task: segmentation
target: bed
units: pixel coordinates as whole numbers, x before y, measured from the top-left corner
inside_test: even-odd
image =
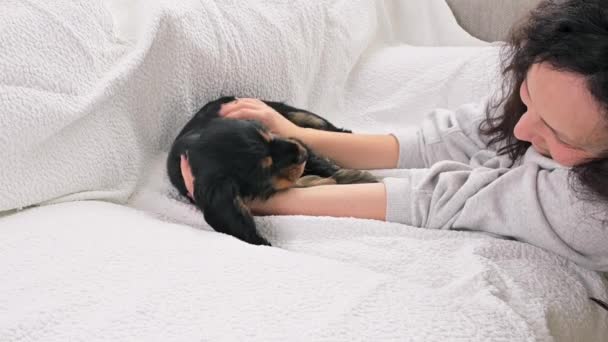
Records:
[[[67,1],[15,0],[1,3],[0,30],[0,161],[0,341],[552,341],[602,341],[608,334],[608,315],[587,297],[608,298],[606,278],[552,253],[527,244],[478,233],[424,229],[370,220],[291,216],[255,218],[261,230],[275,247],[252,246],[211,230],[197,210],[171,188],[164,170],[164,159],[172,138],[199,106],[223,94],[280,100],[318,112],[337,124],[363,133],[411,129],[431,109],[487,100],[499,87],[499,54],[504,33],[474,31],[482,27],[461,15],[474,1],[264,0],[186,1]],[[399,170],[374,170],[378,176],[399,176]]]

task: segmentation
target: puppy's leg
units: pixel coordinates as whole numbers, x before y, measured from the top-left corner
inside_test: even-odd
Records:
[[[350,169],[340,169],[330,177],[335,180],[337,184],[347,184],[370,183],[376,183],[378,182],[377,178],[367,171],[358,170]]]
[[[320,116],[311,112],[302,110],[296,111],[291,111],[284,114],[284,116],[298,126],[328,131],[348,133],[352,133],[352,131],[345,129],[337,127],[327,120]]]
[[[322,157],[316,154],[309,150],[309,154],[303,175],[314,175],[326,178],[330,177],[341,168],[335,164],[328,158]]]
[[[299,188],[310,187],[324,185],[332,185],[337,184],[335,179],[331,178],[326,178],[314,175],[309,175],[301,177],[295,184],[294,187]]]
[[[375,183],[379,181],[375,177],[367,171],[356,170],[352,169],[343,169],[341,168],[329,159],[317,155],[313,153],[309,153],[309,158],[306,165],[304,173],[306,177],[302,177],[300,181],[295,185],[299,187],[304,187],[328,184],[346,184],[369,183]],[[317,176],[317,178],[304,179],[310,176]]]
[[[266,245],[270,246],[270,243],[257,232],[256,226],[252,216],[248,209],[244,204],[239,194],[237,185],[231,180],[224,178],[218,178],[204,182],[197,181],[194,192],[195,201],[203,212],[205,220],[214,230],[234,236],[243,241],[257,245]]]
[[[340,169],[330,177],[322,177],[314,175],[309,175],[301,177],[295,184],[294,187],[309,187],[322,185],[345,184],[374,183],[379,182],[372,174],[366,171],[347,169]]]
[[[322,130],[338,132],[353,133],[349,130],[343,129],[337,127],[327,120],[316,114],[309,111],[297,108],[279,102],[263,101],[268,105],[274,109],[286,118],[295,124],[301,127],[319,129],[317,130]]]

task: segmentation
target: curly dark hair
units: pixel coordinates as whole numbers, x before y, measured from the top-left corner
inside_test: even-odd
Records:
[[[533,64],[546,62],[557,70],[577,73],[585,78],[589,91],[604,110],[606,122],[608,122],[608,0],[544,0],[525,18],[511,30],[508,42],[501,54],[503,81],[501,96],[490,103],[487,110],[487,117],[479,127],[481,132],[490,138],[490,144],[495,145],[500,144],[499,154],[508,154],[513,162],[522,157],[531,144],[514,138],[514,128],[527,109],[520,97],[519,90],[526,77],[528,71]],[[573,167],[570,173],[570,185],[580,199],[608,202],[608,150],[599,156]],[[502,106],[502,110],[497,109]]]

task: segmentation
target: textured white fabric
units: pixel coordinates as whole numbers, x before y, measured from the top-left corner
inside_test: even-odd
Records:
[[[107,203],[88,201],[52,205],[23,211],[0,220],[0,324],[0,341],[385,341],[601,341],[607,331],[607,315],[587,299],[587,295],[606,296],[600,276],[529,245],[460,232],[435,231],[373,221],[302,217],[271,217],[257,220],[263,232],[278,248],[251,246],[226,235],[163,222],[127,207]],[[199,222],[200,216],[189,205],[176,203],[164,209],[175,211],[179,205],[184,218]]]
[[[8,0],[0,4],[2,13],[11,13],[0,17],[0,42],[0,114],[0,159],[4,163],[0,173],[0,212],[36,204],[85,199],[99,199],[123,203],[132,192],[139,176],[155,153],[167,149],[176,132],[193,112],[206,102],[221,95],[234,95],[284,101],[318,111],[331,112],[356,94],[345,93],[350,77],[355,76],[356,65],[365,52],[385,43],[414,42],[419,33],[432,46],[452,39],[456,45],[481,43],[460,29],[448,35],[442,34],[457,26],[454,20],[432,27],[429,23],[431,10],[441,9],[442,18],[450,13],[446,3],[436,2],[298,0],[216,1],[184,0],[125,1],[99,0],[72,1]],[[417,20],[427,25],[412,33],[413,27],[402,25]]]
[[[353,64],[378,33],[375,13],[379,3],[365,0],[349,1],[280,0],[276,1],[160,1],[133,3],[133,11],[123,15],[124,20],[133,20],[131,36],[115,35],[112,14],[97,0],[78,1],[9,0],[1,3],[1,15],[0,104],[1,122],[0,155],[3,165],[0,172],[0,211],[46,202],[53,202],[80,199],[98,199],[124,202],[132,192],[139,176],[155,153],[167,148],[177,131],[194,111],[206,102],[223,94],[262,97],[318,108],[326,106],[339,97]]]
[[[431,22],[430,10],[441,9],[435,1],[429,3],[380,1],[281,0],[277,1],[107,1],[107,9],[100,0],[73,1],[10,0],[2,3],[2,13],[11,13],[0,18],[2,48],[0,62],[0,108],[1,116],[0,158],[3,164],[0,174],[0,211],[38,204],[83,199],[100,199],[123,203],[132,192],[139,176],[155,153],[167,149],[175,133],[202,104],[221,95],[249,96],[284,101],[318,111],[331,113],[344,108],[350,98],[360,98],[362,91],[344,92],[358,83],[349,81],[351,77],[364,77],[357,65],[365,53],[385,44],[413,41],[411,30],[404,30],[403,22]],[[444,43],[451,37],[456,45],[480,43],[460,29],[437,40],[438,33],[457,26],[453,21],[436,26],[437,33],[428,24],[419,31],[430,45]],[[444,2],[442,18],[451,13]],[[394,4],[409,4],[405,9]]]

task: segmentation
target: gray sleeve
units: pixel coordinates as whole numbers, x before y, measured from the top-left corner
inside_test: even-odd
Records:
[[[468,104],[460,106],[456,111],[437,109],[428,114],[420,126],[408,127],[392,133],[399,142],[399,155],[398,168],[427,168],[439,161],[446,160],[452,160],[467,163],[475,153],[482,149],[488,149],[487,140],[480,136],[479,125],[485,119],[486,101],[475,104]]]
[[[516,239],[545,249],[565,257],[585,267],[600,271],[608,271],[608,226],[598,216],[604,215],[604,209],[598,204],[578,200],[570,189],[568,182],[568,169],[546,170],[531,162],[512,169],[494,169],[482,167],[473,168],[461,163],[445,161],[438,163],[429,169],[413,170],[403,178],[384,178],[387,195],[387,209],[386,220],[424,228],[469,230],[482,231]]]

